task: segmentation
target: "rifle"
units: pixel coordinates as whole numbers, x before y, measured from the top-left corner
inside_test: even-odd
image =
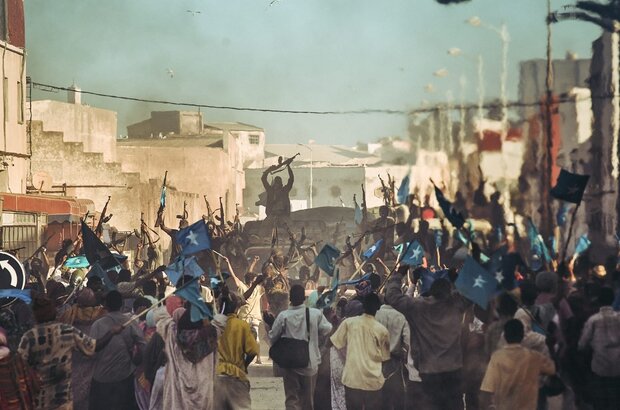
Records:
[[[236,203],[235,212],[235,216],[233,222],[233,229],[238,231],[239,232],[240,232],[242,227],[241,226],[239,209],[239,205],[240,204]]]
[[[184,201],[183,206],[183,213],[179,215],[176,215],[176,218],[182,220],[180,221],[185,221],[187,222],[188,215],[187,208],[187,201]]]
[[[382,188],[383,199],[384,203],[386,206],[390,206],[390,198],[389,189],[380,175],[378,175],[378,177],[380,180]]]
[[[167,179],[167,175],[168,171],[165,171],[165,173],[162,185],[160,199],[160,204],[157,213],[157,217],[155,223],[155,227],[159,227],[162,225],[163,217],[163,213],[165,209],[166,203],[166,193],[167,189],[166,185]]]
[[[100,236],[103,232],[103,223],[107,223],[111,218],[113,215],[106,216],[107,208],[111,199],[111,196],[108,196],[108,198],[103,208],[97,225],[95,229],[95,233]]]
[[[367,222],[367,218],[368,212],[366,198],[366,192],[364,186],[364,184],[361,184],[362,194],[362,201],[361,205],[362,211],[362,225],[363,225]]]
[[[207,221],[213,223],[215,223],[213,214],[214,214],[213,210],[211,209],[209,201],[208,202],[207,197],[208,196],[204,195],[204,199],[206,204],[207,210]]]
[[[58,232],[54,232],[56,233],[52,233],[42,244],[42,245],[37,248],[33,254],[24,261],[24,263],[32,259],[40,252],[44,249],[45,249],[48,243],[51,239],[52,238],[58,234]],[[24,248],[19,248],[21,249],[16,249],[19,250]]]
[[[160,238],[158,233],[150,228],[146,223],[144,219],[144,213],[141,213],[141,224],[140,235],[138,236],[143,244],[148,242],[147,254],[147,258],[150,265],[157,257],[155,245],[159,240]],[[153,240],[151,236],[149,231],[151,231],[158,236],[156,240]]]
[[[225,233],[226,224],[225,217],[225,211],[223,206],[222,197],[219,197],[220,213],[220,228],[223,236]]]
[[[271,174],[275,173],[292,163],[296,157],[300,155],[300,153],[298,153],[293,156],[283,161],[281,155],[278,159],[278,163],[275,167],[271,172]]]
[[[390,205],[393,206],[396,204],[395,194],[396,190],[395,185],[395,178],[391,176],[390,175],[388,171],[387,176],[388,176],[389,194],[389,198],[391,202]]]

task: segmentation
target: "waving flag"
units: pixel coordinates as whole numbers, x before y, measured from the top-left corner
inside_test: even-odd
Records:
[[[362,259],[366,261],[367,260],[373,259],[380,250],[383,245],[384,241],[383,239],[379,239],[377,242],[370,247],[363,253],[362,254]]]
[[[432,285],[437,279],[443,278],[447,278],[450,270],[445,269],[441,269],[432,271],[425,268],[421,270],[420,283],[420,293],[425,294],[429,292]]]
[[[325,244],[315,259],[315,264],[329,276],[334,276],[335,264],[336,259],[340,256],[340,252],[337,248],[330,244]]]
[[[409,175],[406,175],[403,179],[399,188],[397,192],[397,200],[399,204],[407,204],[408,199],[410,191],[410,179]]]
[[[89,267],[90,265],[86,256],[82,255],[79,256],[71,257],[66,260],[63,266],[69,269],[76,269]]]
[[[591,245],[591,241],[589,239],[587,234],[584,234],[578,238],[575,248],[575,253],[576,255],[580,255],[586,251],[590,246]]]
[[[357,202],[357,200],[354,205],[355,205],[354,216],[354,221],[356,225],[360,225],[363,221],[363,213],[361,208]]]
[[[443,193],[434,183],[435,194],[438,202],[445,216],[455,228],[459,229],[465,224],[465,220],[461,213],[456,210],[451,202],[446,199]]]
[[[319,309],[323,309],[332,305],[336,301],[339,284],[339,271],[340,270],[336,269],[333,276],[331,285],[331,289],[322,293],[319,297],[315,305],[315,307]]]
[[[556,215],[556,221],[558,226],[564,226],[567,220],[567,216],[570,205],[568,203],[564,202],[563,202],[558,209],[558,211]]]
[[[90,269],[86,276],[88,278],[93,276],[97,276],[101,279],[103,284],[108,291],[117,289],[116,284],[109,278],[108,271],[114,270],[119,273],[120,269],[120,264],[106,270],[105,271],[97,261],[96,263],[92,264]]]
[[[194,278],[199,277],[204,274],[203,270],[198,264],[195,257],[184,258],[181,254],[175,261],[166,268],[165,272],[172,284],[176,284],[180,278],[186,275]]]
[[[206,318],[211,320],[213,317],[213,313],[202,297],[198,282],[198,278],[195,278],[175,291],[175,294],[187,301],[191,304],[190,313],[192,322],[196,322]]]
[[[181,247],[183,255],[190,255],[211,248],[211,241],[209,235],[207,226],[204,220],[200,218],[200,220],[186,228],[183,229],[177,232],[176,237],[177,241]]]
[[[538,232],[536,227],[530,217],[527,221],[528,224],[527,229],[527,233],[530,244],[530,251],[532,255],[530,263],[533,270],[537,270],[541,268],[543,264],[551,262],[551,256],[547,247],[542,237]]]
[[[498,283],[494,276],[477,263],[472,257],[468,257],[463,266],[459,272],[458,277],[455,283],[456,289],[465,297],[486,310],[489,300],[493,297],[496,291]]]
[[[414,241],[414,242],[410,244],[408,243],[404,248],[406,252],[401,259],[401,262],[406,265],[413,266],[417,266],[423,264],[423,260],[425,255],[422,247],[418,241]]]
[[[83,221],[81,223],[81,228],[84,252],[87,259],[91,266],[97,263],[104,271],[121,265],[107,247]]]
[[[585,190],[590,176],[588,175],[583,175],[572,173],[562,169],[559,175],[555,186],[550,191],[551,195],[557,199],[577,204],[581,202]]]

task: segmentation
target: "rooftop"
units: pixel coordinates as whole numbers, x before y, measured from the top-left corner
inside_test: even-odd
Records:
[[[286,158],[291,157],[297,153],[301,154],[293,161],[298,165],[305,163],[323,163],[331,165],[368,165],[375,164],[381,161],[380,157],[342,145],[322,145],[279,144],[265,144],[265,161],[267,164],[276,163],[279,156]]]

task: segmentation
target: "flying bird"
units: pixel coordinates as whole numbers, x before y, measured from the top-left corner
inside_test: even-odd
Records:
[[[274,4],[279,2],[279,0],[272,0],[269,5],[269,6],[273,6]]]
[[[166,73],[171,77],[169,78],[174,78],[174,72],[171,68],[167,68],[166,71]]]
[[[201,14],[201,11],[197,10],[189,10],[189,9],[185,11],[192,14],[192,16],[196,16],[197,14]]]

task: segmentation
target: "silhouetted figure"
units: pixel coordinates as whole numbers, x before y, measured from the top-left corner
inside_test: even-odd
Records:
[[[286,165],[289,177],[287,184],[283,185],[282,177],[276,176],[270,186],[267,178],[270,173],[281,167],[281,163],[270,167],[265,170],[261,179],[267,195],[266,202],[266,214],[268,218],[288,217],[291,211],[289,194],[294,182],[294,176],[289,164]]]

